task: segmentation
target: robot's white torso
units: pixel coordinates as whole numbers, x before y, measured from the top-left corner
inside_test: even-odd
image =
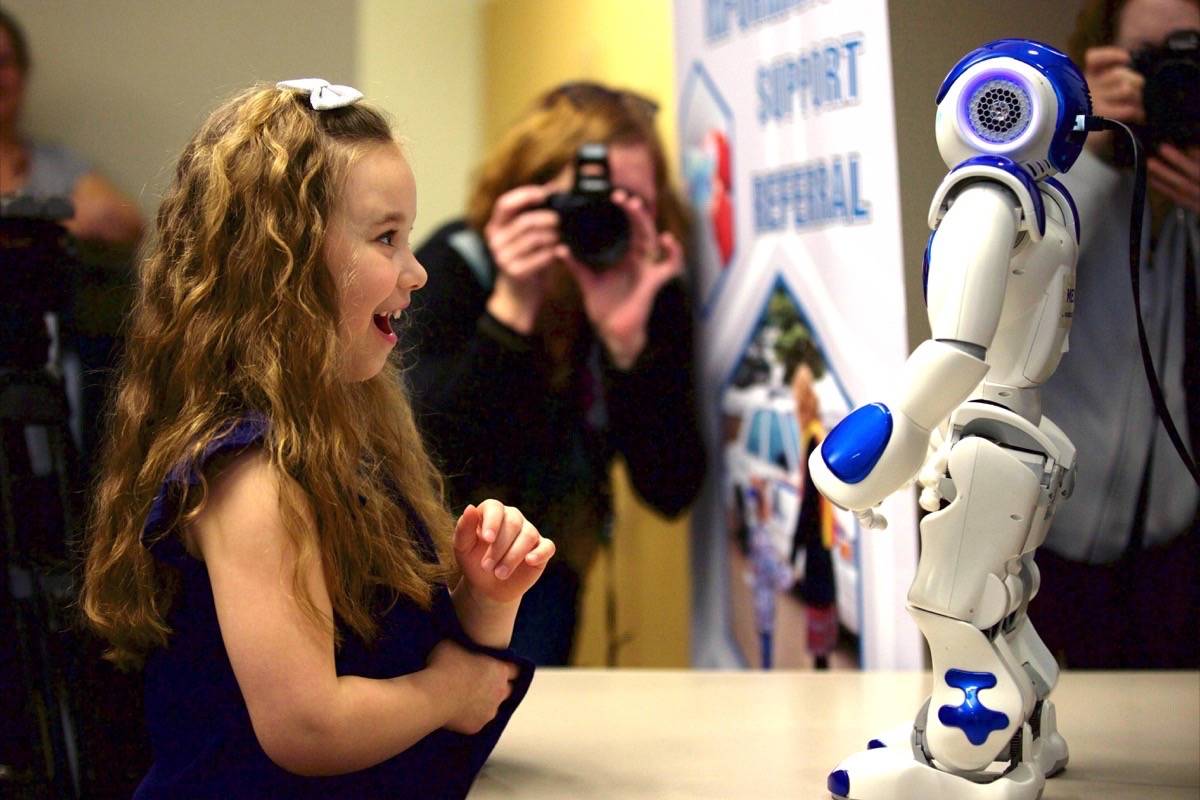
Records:
[[[1036,425],[1041,421],[1037,389],[1054,371],[1067,347],[1075,297],[1075,265],[1078,248],[1076,211],[1065,189],[1055,182],[1045,181],[1035,185],[1040,197],[1034,200],[1020,181],[995,182],[993,168],[983,168],[966,177],[951,173],[938,191],[929,214],[935,228],[930,240],[926,292],[932,339],[971,343],[986,348],[987,375],[972,396],[1010,408]],[[1009,193],[1018,230],[1005,275],[1000,275],[998,266],[977,271],[955,258],[960,237],[986,238],[986,229],[972,225],[961,231],[939,231],[941,221],[962,191],[989,186],[999,193]]]
[[[987,373],[966,401],[952,412],[943,430],[944,446],[927,458],[926,470],[941,471],[949,448],[966,435],[979,434],[1014,451],[1039,454],[1030,463],[1044,489],[1027,538],[1019,552],[1029,553],[1042,544],[1059,495],[1070,495],[1076,448],[1055,424],[1041,415],[1039,386],[1052,375],[1067,347],[1075,300],[1075,268],[1078,249],[1078,217],[1071,197],[1057,181],[1032,182],[994,165],[979,165],[952,171],[937,192],[930,210],[930,222],[935,226],[927,255],[927,300],[932,339],[972,344],[986,350]],[[1007,267],[1003,266],[1004,241],[988,241],[993,226],[967,226],[949,210],[966,192],[987,193],[993,214],[1005,215],[1005,205],[1015,221],[1016,237],[1010,246]],[[927,510],[936,510],[941,497],[935,486],[921,498]],[[977,259],[963,263],[964,239],[972,239]],[[1008,235],[1008,228],[1001,225],[1000,239]]]

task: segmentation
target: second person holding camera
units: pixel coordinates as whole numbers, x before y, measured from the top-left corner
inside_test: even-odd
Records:
[[[685,226],[682,204],[669,185],[663,148],[654,127],[655,104],[642,96],[592,83],[568,83],[547,91],[502,139],[478,171],[465,218],[443,226],[417,250],[417,257],[436,278],[414,302],[408,336],[415,362],[409,372],[422,430],[447,476],[452,508],[492,495],[538,519],[543,531],[558,543],[560,556],[522,603],[511,646],[541,665],[568,663],[575,637],[581,580],[609,530],[612,507],[609,467],[618,454],[624,458],[637,493],[659,512],[673,517],[690,505],[703,479],[704,461],[694,404],[692,318],[683,282]],[[603,195],[605,172],[613,188],[608,198],[624,215],[615,221]]]

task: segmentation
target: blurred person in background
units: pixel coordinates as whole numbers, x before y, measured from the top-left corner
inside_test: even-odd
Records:
[[[20,126],[33,61],[28,41],[16,19],[0,8],[0,197],[4,205],[4,244],[0,269],[0,379],[43,370],[51,358],[46,312],[57,314],[59,343],[78,357],[80,398],[75,410],[82,463],[71,496],[83,493],[110,371],[117,354],[117,332],[128,294],[122,289],[132,284],[131,258],[142,234],[143,222],[135,203],[69,148],[25,135]],[[81,745],[84,783],[93,797],[129,795],[133,780],[148,760],[140,710],[140,683],[99,662],[99,650],[62,631],[25,631],[35,637],[45,637],[48,652],[66,654],[68,677],[77,691]],[[40,758],[33,749],[38,736],[21,675],[33,667],[17,659],[14,608],[6,567],[0,575],[0,748],[0,795],[38,771]],[[0,447],[5,457],[6,480],[13,481],[18,528],[45,534],[32,557],[39,562],[71,555],[58,494],[47,481],[32,474],[36,456],[22,426],[11,424],[0,427]],[[57,222],[62,228],[42,224],[35,230],[65,232],[66,244],[28,240],[29,226],[20,209],[40,208],[53,199],[70,201],[74,214]],[[1,553],[0,563],[29,558],[31,553]]]
[[[1196,533],[1200,492],[1176,453],[1157,415],[1143,372],[1130,286],[1128,256],[1129,220],[1134,180],[1130,148],[1121,132],[1092,133],[1078,162],[1062,179],[1078,204],[1082,237],[1077,272],[1077,298],[1068,354],[1043,390],[1043,408],[1079,447],[1075,493],[1058,516],[1038,557],[1043,589],[1031,608],[1045,642],[1069,668],[1195,668],[1200,665],[1200,550]],[[1072,58],[1083,67],[1097,114],[1130,124],[1143,140],[1148,162],[1148,204],[1141,259],[1142,312],[1150,348],[1170,412],[1195,460],[1200,439],[1200,335],[1197,331],[1197,268],[1200,251],[1200,111],[1194,99],[1200,88],[1200,3],[1195,0],[1091,0],[1081,12],[1070,46]],[[1168,38],[1184,46],[1170,55],[1184,81],[1173,87],[1160,69]],[[1190,91],[1193,100],[1178,107],[1152,98]],[[1192,118],[1167,130],[1161,120],[1172,113]]]
[[[131,258],[143,232],[143,221],[136,204],[76,153],[64,146],[31,138],[22,132],[20,122],[33,62],[27,38],[15,19],[0,9],[0,197],[69,198],[75,215],[60,222],[72,239],[78,262],[71,267],[68,307],[61,310],[60,332],[64,345],[78,355],[82,372],[79,418],[81,451],[86,464],[94,448],[97,421],[103,404],[107,373],[116,359],[118,327],[127,304],[128,292],[121,289],[132,284]],[[35,367],[46,361],[43,336],[29,336],[43,326],[41,308],[12,309],[6,306],[0,324],[0,363]]]
[[[635,491],[662,515],[677,516],[693,501],[704,475],[704,454],[697,426],[693,387],[693,327],[689,299],[683,283],[685,220],[681,202],[670,186],[662,144],[655,129],[656,104],[638,94],[584,82],[563,84],[542,94],[494,148],[478,171],[465,218],[442,226],[416,252],[431,274],[427,289],[415,297],[408,338],[415,362],[409,373],[419,419],[431,449],[446,474],[453,509],[492,495],[538,519],[543,532],[558,543],[560,553],[520,606],[512,647],[541,665],[567,665],[574,645],[582,579],[611,528],[612,498],[608,471],[617,455],[624,457]],[[630,228],[629,248],[620,262],[600,272],[578,261],[563,240],[560,214],[545,206],[549,197],[573,187],[577,152],[586,144],[606,145],[613,202],[623,211]]]

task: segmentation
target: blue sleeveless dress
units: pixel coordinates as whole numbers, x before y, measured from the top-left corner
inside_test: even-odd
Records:
[[[436,643],[449,638],[472,650],[516,663],[521,670],[511,693],[495,718],[478,734],[469,736],[439,729],[395,757],[362,771],[338,776],[308,777],[291,774],[273,763],[259,745],[222,640],[206,565],[188,554],[177,532],[172,530],[184,481],[195,485],[205,462],[219,454],[240,451],[263,439],[268,426],[264,417],[247,417],[208,447],[198,463],[180,466],[168,476],[153,503],[142,533],[143,543],[159,561],[178,569],[181,585],[167,620],[173,631],[166,647],[151,652],[144,667],[146,716],[154,761],[134,796],[140,800],[155,798],[463,798],[530,684],[534,665],[506,650],[500,651],[474,644],[462,630],[445,586],[435,589],[433,608],[425,610],[402,597],[380,620],[378,638],[369,646],[338,622],[343,642],[336,652],[336,674],[384,679],[421,670]]]

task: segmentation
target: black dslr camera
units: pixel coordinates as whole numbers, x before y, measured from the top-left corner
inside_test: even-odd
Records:
[[[1145,48],[1133,54],[1133,67],[1144,76],[1143,101],[1147,123],[1141,132],[1149,149],[1167,141],[1182,148],[1200,142],[1200,30],[1180,30],[1170,33],[1162,45]]]
[[[545,202],[544,206],[558,213],[560,236],[575,258],[596,272],[602,272],[619,263],[628,252],[630,241],[630,224],[625,211],[610,200],[613,189],[607,157],[607,148],[604,144],[590,143],[580,147],[576,155],[574,185],[570,191],[551,194]]]

